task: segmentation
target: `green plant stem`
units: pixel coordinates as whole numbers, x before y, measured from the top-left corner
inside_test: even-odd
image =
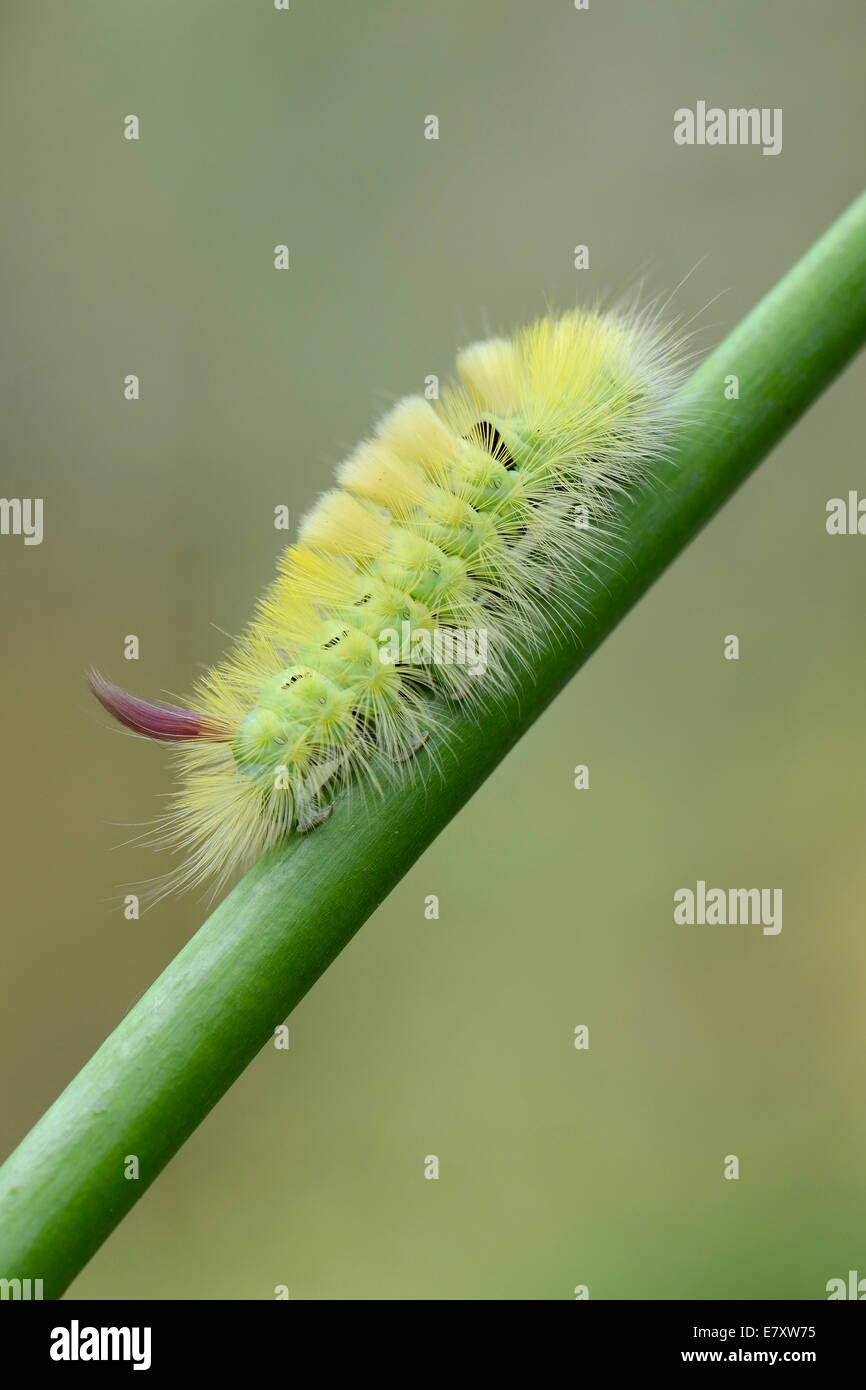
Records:
[[[354,798],[337,807],[329,823],[267,855],[223,901],[0,1169],[0,1276],[42,1278],[46,1298],[59,1295],[385,896],[630,608],[866,341],[866,199],[863,195],[696,371],[681,392],[690,422],[678,430],[676,467],[668,469],[664,484],[623,505],[626,551],[621,564],[582,576],[583,624],[571,635],[548,629],[528,669],[517,669],[512,694],[495,704],[483,703],[477,719],[451,715],[454,734],[435,750],[441,777],[425,749],[418,756],[418,775],[386,787],[382,797]],[[724,381],[731,373],[739,377],[739,400],[725,400]],[[139,1160],[138,1180],[123,1175],[128,1154]]]

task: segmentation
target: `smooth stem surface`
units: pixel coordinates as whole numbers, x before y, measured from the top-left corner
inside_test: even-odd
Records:
[[[517,670],[510,698],[481,708],[472,721],[453,715],[454,738],[436,750],[442,777],[422,750],[415,777],[337,807],[329,823],[267,855],[230,893],[0,1169],[0,1276],[43,1279],[45,1297],[57,1297],[386,895],[602,640],[866,341],[866,195],[862,196],[697,370],[683,390],[691,422],[677,433],[677,461],[661,485],[623,507],[625,552],[621,565],[583,577],[583,627],[569,636],[549,632],[528,670]],[[724,400],[724,378],[739,377],[740,400]],[[127,1154],[139,1159],[139,1180],[123,1176]]]

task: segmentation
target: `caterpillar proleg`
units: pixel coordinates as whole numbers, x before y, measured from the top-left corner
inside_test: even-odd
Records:
[[[218,887],[285,836],[314,828],[351,783],[373,786],[385,765],[412,768],[413,754],[427,740],[435,744],[439,700],[460,701],[470,709],[480,690],[508,680],[508,653],[534,635],[541,603],[557,604],[558,579],[598,556],[617,563],[617,510],[623,496],[652,477],[669,452],[675,388],[681,378],[681,345],[652,313],[576,311],[544,317],[512,336],[475,343],[457,356],[457,378],[434,403],[415,395],[399,401],[337,471],[338,487],[326,492],[300,523],[297,542],[286,549],[246,631],[226,658],[199,681],[187,707],[145,702],[92,675],[91,688],[104,707],[134,732],[172,744],[180,779],[160,836],[184,857],[169,886],[186,887],[214,877]],[[572,603],[561,608],[562,621],[580,622]]]

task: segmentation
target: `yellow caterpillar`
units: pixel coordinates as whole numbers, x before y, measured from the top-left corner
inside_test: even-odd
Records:
[[[141,701],[93,674],[90,688],[108,711],[136,732],[177,745],[179,783],[161,837],[185,855],[171,886],[185,887],[215,874],[218,887],[289,833],[311,829],[329,814],[334,800],[352,780],[376,781],[377,769],[409,758],[436,728],[436,697],[472,702],[481,688],[508,680],[507,651],[537,630],[540,603],[557,604],[558,577],[604,552],[616,554],[617,502],[665,457],[673,415],[670,397],[680,377],[678,345],[651,314],[575,311],[466,348],[456,359],[459,378],[434,405],[416,396],[401,400],[337,471],[339,487],[325,493],[300,525],[297,543],[287,548],[247,630],[227,658],[200,681],[187,708]],[[562,608],[563,621],[579,621],[579,614]]]

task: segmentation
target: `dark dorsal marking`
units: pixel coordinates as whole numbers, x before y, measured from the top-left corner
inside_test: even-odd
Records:
[[[492,422],[485,420],[480,420],[472,428],[468,438],[476,437],[481,446],[503,465],[507,469],[514,469],[515,463],[509,452],[499,431]]]
[[[312,673],[307,670],[292,675],[288,681],[283,683],[281,689],[288,689],[299,680],[309,677]]]

